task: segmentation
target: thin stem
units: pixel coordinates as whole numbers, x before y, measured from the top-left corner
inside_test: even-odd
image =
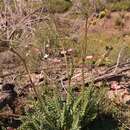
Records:
[[[10,51],[17,55],[21,60],[22,61],[24,66],[29,78],[31,85],[32,88],[35,94],[35,95],[39,100],[41,102],[39,95],[35,87],[35,85],[32,80],[31,76],[30,71],[28,68],[25,60],[15,49],[11,48],[10,47]]]
[[[84,40],[82,44],[82,90],[85,86],[85,64],[86,50],[86,45],[88,41],[88,16],[86,16],[85,30],[85,33]]]

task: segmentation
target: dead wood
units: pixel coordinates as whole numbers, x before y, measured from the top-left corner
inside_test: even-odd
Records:
[[[107,68],[107,69],[102,72],[104,73],[99,74],[98,72],[96,75],[93,73],[86,72],[85,75],[86,75],[85,79],[85,83],[86,85],[90,83],[97,83],[103,81],[109,82],[114,80],[117,81],[121,81],[122,78],[125,78],[130,79],[129,75],[125,72],[128,72],[130,69],[130,62],[126,62],[128,63],[123,63],[118,65],[118,67],[115,65],[112,66]],[[82,77],[81,78],[82,74],[80,73],[77,74],[72,77],[72,86],[73,86],[77,85],[75,84],[82,85],[82,81],[80,80]],[[66,85],[66,81],[69,79],[67,78],[63,79],[62,79],[65,83]],[[117,67],[117,71],[115,73],[114,71],[115,67]],[[93,68],[96,70],[98,68]],[[99,67],[98,67],[99,70],[101,68]]]
[[[121,74],[124,72],[130,70],[130,67],[125,67],[120,70],[117,71],[119,72],[114,73],[108,72],[110,73],[107,73],[95,78],[93,82],[99,82],[99,81],[111,79],[116,78],[123,77],[127,77],[127,75],[125,74]],[[88,83],[88,81],[85,82]],[[113,67],[113,69],[114,69],[114,68]],[[90,82],[91,82],[91,81],[90,80]]]

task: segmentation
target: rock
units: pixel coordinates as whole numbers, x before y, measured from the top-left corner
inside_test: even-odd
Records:
[[[8,41],[4,41],[0,40],[0,52],[3,52],[9,49],[9,42]]]
[[[8,105],[11,109],[13,112],[14,114],[15,112],[15,104],[14,103],[17,97],[17,94],[15,90],[14,91],[15,85],[13,84],[6,84],[2,86],[2,89],[0,95],[0,109],[2,109]]]

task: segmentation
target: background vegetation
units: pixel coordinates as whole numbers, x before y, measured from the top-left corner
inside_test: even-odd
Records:
[[[20,117],[21,124],[18,129],[22,130],[82,130],[92,129],[99,130],[97,129],[108,130],[125,130],[129,129],[129,115],[129,106],[122,104],[123,103],[117,104],[115,100],[110,100],[107,95],[108,91],[108,84],[104,83],[97,87],[93,82],[89,84],[85,85],[85,66],[90,64],[90,68],[105,65],[105,67],[109,67],[111,65],[116,63],[119,56],[120,51],[123,50],[120,57],[120,61],[123,62],[129,59],[130,54],[129,37],[130,32],[127,30],[128,12],[130,9],[130,0],[107,0],[109,1],[101,0],[95,0],[95,3],[88,0],[71,1],[71,0],[40,0],[36,2],[32,1],[25,1],[23,0],[19,1],[14,0],[10,1],[1,1],[0,6],[1,12],[0,35],[1,43],[0,41],[1,53],[10,52],[15,57],[11,62],[7,62],[8,67],[3,69],[5,71],[16,71],[15,79],[13,76],[13,82],[18,86],[22,86],[29,82],[31,85],[31,90],[29,89],[27,96],[23,98],[26,102],[23,109],[24,113]],[[72,83],[72,78],[78,66],[81,70],[81,80],[82,84],[76,92]],[[36,73],[44,75],[44,82],[41,84],[35,84],[35,79],[33,82],[33,74],[38,74]],[[63,72],[64,76],[68,79],[67,83],[62,81]],[[86,60],[87,56],[95,57],[91,60]],[[8,128],[1,120],[2,124],[1,127]],[[111,31],[107,31],[106,23]],[[15,64],[14,68],[10,67],[11,64]],[[60,61],[60,65],[56,64]],[[28,81],[26,77],[30,77]],[[56,59],[55,63],[50,61],[54,61]],[[25,74],[25,77],[21,76]],[[78,87],[78,85],[74,87]]]

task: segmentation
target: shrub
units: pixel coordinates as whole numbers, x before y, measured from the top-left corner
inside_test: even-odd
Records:
[[[24,129],[33,130],[74,130],[87,129],[89,124],[97,117],[99,111],[107,110],[102,107],[105,102],[104,90],[99,89],[95,89],[95,87],[88,87],[81,91],[78,96],[74,96],[74,92],[73,94],[72,91],[69,91],[67,95],[66,100],[63,100],[63,96],[60,96],[55,90],[50,94],[44,93],[44,94],[41,99],[42,99],[42,105],[38,102],[34,103],[32,110],[27,112],[25,117],[22,118],[23,124],[20,129],[21,130],[26,130]]]

